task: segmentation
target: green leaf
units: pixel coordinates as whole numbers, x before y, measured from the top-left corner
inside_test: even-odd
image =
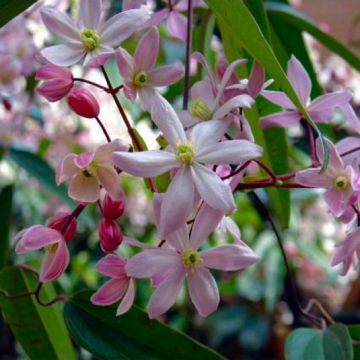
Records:
[[[0,23],[0,28],[4,25],[19,14],[24,11],[29,7],[37,1],[35,0],[2,0],[1,2]]]
[[[313,122],[306,109],[302,104],[291,84],[288,79],[272,48],[266,39],[259,26],[249,10],[245,5],[243,0],[225,0],[221,1],[213,0],[205,0],[208,5],[214,12],[216,16],[220,19],[222,24],[227,27],[229,32],[233,34],[233,38],[238,47],[242,47],[255,58],[256,58],[278,85],[289,97],[308,123],[315,129],[319,136],[323,148],[324,158],[321,170],[325,170],[328,165],[329,159],[329,151],[322,135],[317,125]]]
[[[353,350],[349,331],[345,325],[337,323],[330,326],[324,331],[323,330],[306,328],[300,328],[290,333],[286,340],[285,347],[285,356],[286,360],[306,360],[310,359],[323,360],[353,360]]]
[[[30,359],[50,359],[75,360],[75,355],[68,332],[64,323],[58,303],[45,307],[38,304],[34,296],[26,296],[14,299],[8,299],[0,295],[0,305],[4,318],[9,325],[16,339],[21,345]],[[34,290],[38,282],[33,275],[23,269],[16,267],[6,267],[0,273],[0,289],[5,290],[9,295],[14,295]],[[53,299],[56,294],[52,285],[49,283],[44,285],[41,291],[41,299],[44,301]]]
[[[93,305],[89,302],[90,290],[76,294],[64,307],[64,316],[66,324],[75,341],[94,355],[103,359],[171,359],[175,357],[182,360],[191,359],[224,359],[220,355],[184,334],[172,329],[156,320],[149,320],[147,314],[134,305],[128,313],[121,316],[115,317],[117,304],[106,308]]]
[[[276,17],[283,20],[299,29],[299,30],[304,31],[310,34],[328,48],[341,57],[357,70],[360,71],[360,58],[345,46],[330,35],[324,32],[309,18],[300,12],[288,5],[275,2],[267,2],[265,5],[269,15]]]
[[[73,201],[68,197],[67,192],[66,186],[64,185],[57,186],[55,182],[55,173],[53,169],[47,162],[37,155],[27,150],[15,147],[11,147],[8,153],[9,157],[19,166],[25,170],[26,170],[28,174],[36,179],[47,190],[51,193],[56,195],[62,202],[70,206],[74,205]]]
[[[13,194],[14,190],[13,185],[8,185],[1,190],[0,195],[0,269],[5,265],[8,253],[9,243],[9,236],[11,225],[12,212]]]
[[[360,358],[360,324],[357,324],[353,325],[348,325],[347,327],[349,331],[350,335],[353,340],[357,341],[357,343],[353,345],[354,357],[355,360],[359,360]]]

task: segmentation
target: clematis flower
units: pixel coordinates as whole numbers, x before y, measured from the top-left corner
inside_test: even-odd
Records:
[[[300,100],[302,104],[308,111],[312,119],[316,122],[327,122],[331,117],[335,108],[340,108],[349,103],[351,98],[351,94],[348,90],[335,92],[322,95],[309,103],[309,99],[311,90],[311,81],[307,73],[302,65],[296,57],[292,56],[288,63],[287,74],[288,78]],[[285,126],[290,126],[299,122],[302,117],[302,115],[285,93],[278,91],[262,90],[261,95],[273,103],[278,105],[287,110],[265,116],[260,119],[260,124],[262,127]]]
[[[139,94],[140,104],[144,110],[150,111],[154,101],[155,92],[155,88],[161,86],[166,86],[177,82],[182,76],[184,71],[183,66],[177,65],[172,65],[155,68],[154,67],[158,54],[159,46],[159,34],[157,29],[154,27],[145,34],[141,38],[137,46],[134,57],[130,56],[128,52],[124,49],[117,50],[115,54],[119,70],[124,80],[124,93],[129,100],[134,101]]]
[[[116,313],[117,316],[124,314],[130,309],[134,301],[135,293],[135,281],[126,273],[125,267],[127,263],[126,259],[114,254],[109,254],[104,257],[96,264],[96,268],[99,273],[112,278],[93,294],[90,300],[94,305],[105,306],[110,305],[121,300]]]
[[[165,194],[161,209],[160,230],[161,237],[168,235],[171,231],[175,231],[181,223],[185,223],[194,204],[194,190],[196,189],[206,204],[225,213],[233,210],[235,206],[233,196],[229,185],[222,181],[219,176],[207,167],[207,165],[226,164],[238,164],[262,155],[262,147],[245,140],[219,141],[223,136],[227,125],[225,121],[215,120],[199,124],[194,127],[189,135],[186,135],[179,119],[171,105],[164,98],[159,97],[151,112],[152,118],[167,140],[169,145],[167,150],[144,151],[131,153],[119,152],[114,152],[114,162],[118,167],[131,175],[145,177],[153,177],[174,169],[177,171]]]
[[[102,0],[80,0],[79,18],[77,23],[66,14],[51,7],[45,7],[41,9],[41,18],[48,29],[57,36],[66,41],[66,44],[54,45],[44,49],[40,52],[45,58],[56,65],[65,66],[69,66],[74,64],[85,57],[85,66],[91,59],[96,58],[103,54],[111,54],[113,49],[139,29],[149,17],[146,11],[141,9],[136,9],[125,11],[115,15],[103,23],[101,20],[102,6]]]
[[[208,268],[224,271],[238,271],[256,262],[259,258],[249,247],[244,244],[218,246],[204,251],[198,251],[199,247],[205,239],[199,240],[199,236],[193,230],[189,239],[187,226],[183,223],[178,229],[166,238],[171,247],[165,248],[147,249],[131,258],[126,266],[126,270],[129,275],[136,278],[153,278],[161,279],[156,283],[156,288],[148,304],[147,309],[150,318],[158,317],[169,309],[175,302],[176,298],[185,279],[187,279],[188,288],[191,300],[201,316],[205,317],[217,309],[219,302],[219,294],[216,282]]]
[[[128,145],[124,144],[121,140],[115,140],[110,143],[101,146],[94,152],[88,152],[80,154],[68,154],[59,165],[56,171],[56,181],[58,185],[67,179],[70,179],[69,196],[76,201],[88,203],[95,202],[99,199],[100,191],[100,185],[104,187],[113,200],[120,200],[123,195],[123,191],[119,182],[117,173],[113,166],[112,155],[114,151],[124,151],[128,149]]]
[[[319,168],[314,168],[302,170],[296,174],[295,181],[304,186],[327,189],[324,195],[325,200],[333,214],[338,217],[343,213],[351,197],[355,191],[360,190],[356,175],[353,168],[349,165],[345,166],[334,145],[328,140],[326,140],[329,148],[329,164],[326,170],[321,173]],[[317,145],[318,155],[322,163],[323,156],[321,146],[319,141],[317,141]]]
[[[60,231],[41,225],[35,225],[22,231],[17,235],[15,240],[20,239],[15,249],[17,254],[21,254],[37,250],[44,248],[45,252],[39,275],[39,281],[46,282],[54,280],[61,276],[64,272],[69,263],[70,255],[64,238]]]

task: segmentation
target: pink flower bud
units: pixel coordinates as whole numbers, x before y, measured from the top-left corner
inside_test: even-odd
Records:
[[[125,199],[123,199],[116,201],[112,200],[112,198],[107,194],[106,194],[101,204],[101,208],[103,216],[108,220],[115,220],[122,216],[124,212],[125,206]]]
[[[71,89],[73,85],[73,77],[71,72],[69,69],[61,67],[51,64],[46,64],[37,70],[36,75],[36,79],[45,81],[37,88],[37,92],[51,102],[57,101],[64,97]]]
[[[89,91],[84,88],[78,87],[72,89],[69,93],[67,100],[69,106],[74,112],[83,117],[90,118],[94,118],[98,116],[100,111],[98,102],[94,96]]]
[[[74,236],[77,228],[77,220],[73,217],[69,223],[69,221],[70,213],[66,212],[59,212],[49,219],[48,223],[48,227],[57,230],[60,232],[62,232],[66,226],[66,228],[65,232],[63,234],[64,240],[67,242],[71,240]]]
[[[105,252],[111,252],[116,250],[123,240],[123,236],[119,227],[115,222],[104,218],[100,220],[99,229],[99,234],[101,249]]]

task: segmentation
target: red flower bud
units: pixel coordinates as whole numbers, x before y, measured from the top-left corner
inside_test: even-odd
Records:
[[[100,220],[99,229],[99,234],[101,249],[105,252],[111,252],[116,250],[121,243],[123,239],[123,235],[118,225],[113,221],[104,218]]]
[[[93,94],[84,88],[78,87],[72,89],[69,93],[67,100],[69,106],[74,112],[83,117],[90,118],[94,118],[98,116],[100,111],[98,102],[97,101]]]
[[[107,219],[110,220],[115,220],[122,216],[124,212],[125,208],[125,198],[122,199],[117,201],[112,200],[112,198],[107,194],[106,194],[101,204],[101,208],[103,216]]]
[[[63,234],[64,240],[67,242],[71,240],[74,236],[77,228],[77,220],[74,218],[71,219],[70,224],[69,221],[70,213],[64,212],[59,212],[49,219],[48,223],[48,227],[60,231],[58,232],[62,232],[66,225],[66,229]]]

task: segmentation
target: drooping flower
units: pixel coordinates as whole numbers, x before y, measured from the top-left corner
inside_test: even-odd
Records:
[[[133,303],[135,295],[135,282],[127,273],[125,268],[127,263],[126,259],[114,254],[109,254],[102,258],[96,265],[96,269],[101,274],[110,277],[111,279],[107,281],[104,285],[93,294],[90,300],[94,305],[105,306],[110,305],[121,300],[116,313],[117,316],[124,314],[130,309]]]
[[[67,102],[71,110],[80,116],[87,118],[94,118],[98,117],[100,111],[100,107],[98,102],[94,95],[88,90],[84,88],[80,87],[75,87],[71,89],[67,98]]]
[[[105,252],[112,252],[116,250],[123,240],[123,236],[120,227],[115,221],[102,218],[99,224],[99,236],[101,249]]]
[[[42,84],[37,88],[37,92],[51,102],[57,101],[63,98],[71,89],[73,85],[73,77],[72,73],[69,69],[51,64],[45,64],[39,68],[36,72],[36,80],[44,80]]]
[[[123,191],[119,182],[118,175],[113,165],[112,156],[114,151],[126,151],[129,147],[120,140],[115,140],[110,143],[101,146],[94,152],[88,152],[80,154],[68,154],[59,165],[56,172],[56,181],[58,185],[67,179],[70,179],[69,196],[76,201],[88,203],[95,202],[99,199],[101,184],[114,200],[122,199]]]
[[[149,16],[145,10],[139,9],[128,10],[115,15],[103,23],[101,20],[102,6],[102,0],[80,0],[79,18],[77,23],[66,14],[51,7],[45,7],[41,9],[41,16],[44,23],[50,31],[64,40],[67,44],[54,45],[44,49],[40,52],[45,58],[56,65],[65,66],[69,66],[75,64],[85,56],[85,65],[92,59],[102,54],[108,54],[113,52],[113,47],[119,46],[119,44],[130,36],[143,25]]]
[[[177,229],[181,223],[185,223],[193,206],[195,188],[205,202],[212,207],[225,213],[233,210],[235,206],[230,186],[221,180],[219,176],[206,166],[208,165],[225,164],[238,164],[262,155],[262,147],[245,140],[219,141],[223,136],[227,125],[225,121],[216,120],[195,125],[190,134],[186,134],[174,110],[166,100],[159,97],[151,112],[152,118],[167,140],[169,145],[166,150],[145,151],[132,153],[120,152],[114,152],[114,163],[121,169],[134,176],[151,177],[159,175],[173,169],[178,169],[166,192],[161,210],[160,233],[162,237]]]
[[[349,201],[354,192],[360,190],[356,175],[353,168],[349,165],[345,166],[334,145],[328,140],[326,140],[329,148],[329,164],[326,170],[322,173],[320,168],[312,168],[299,171],[296,175],[295,181],[304,186],[319,188],[323,188],[327,190],[324,195],[324,198],[333,214],[338,217],[344,212],[345,208],[349,205]],[[317,141],[317,148],[320,161],[322,161],[323,157],[321,146],[319,141]]]
[[[183,66],[177,65],[171,65],[154,68],[158,54],[159,46],[159,34],[157,29],[154,27],[142,36],[138,44],[133,58],[125,49],[120,48],[115,54],[119,71],[124,79],[124,92],[127,98],[134,102],[138,93],[142,109],[150,111],[154,101],[155,91],[155,87],[166,86],[175,83],[182,77],[184,71]]]
[[[311,89],[311,81],[306,71],[303,66],[295,56],[292,56],[288,63],[287,76],[303,106],[307,109],[312,119],[316,122],[327,122],[332,116],[335,108],[341,108],[350,102],[351,94],[348,90],[335,92],[322,95],[310,102],[309,100]],[[285,93],[278,91],[262,90],[261,95],[273,103],[278,105],[287,110],[265,116],[260,119],[260,124],[262,127],[285,126],[290,126],[297,123],[301,120],[302,115]]]
[[[204,251],[198,251],[199,247],[205,239],[200,239],[196,232],[192,231],[189,239],[187,226],[183,223],[177,230],[169,235],[166,239],[170,246],[166,248],[147,249],[129,259],[126,269],[128,274],[136,278],[149,278],[156,279],[156,288],[148,304],[147,309],[150,318],[158,317],[165,312],[174,304],[184,280],[187,279],[188,288],[191,299],[199,314],[204,317],[216,310],[220,301],[217,285],[208,268],[224,271],[238,271],[256,262],[259,258],[249,247],[243,244],[217,246]]]

